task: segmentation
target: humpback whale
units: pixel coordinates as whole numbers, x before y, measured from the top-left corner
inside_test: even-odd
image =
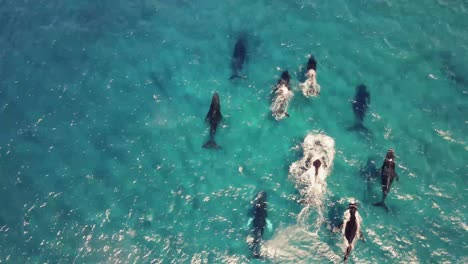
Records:
[[[263,239],[263,235],[265,227],[271,229],[271,224],[267,219],[267,192],[261,191],[257,194],[253,204],[252,213],[252,217],[249,221],[249,226],[252,225],[252,229],[251,232],[253,237],[253,241],[251,245],[252,253],[254,258],[260,258],[260,245]]]
[[[246,45],[245,40],[243,36],[242,36],[240,37],[239,37],[235,45],[234,50],[232,57],[231,66],[232,70],[232,74],[230,78],[231,80],[237,78],[245,78],[241,73],[246,56]]]
[[[381,168],[382,191],[383,196],[382,201],[377,203],[374,203],[375,206],[381,206],[385,208],[388,212],[388,208],[385,204],[385,200],[390,190],[392,183],[395,177],[398,181],[399,180],[398,176],[395,171],[395,160],[394,151],[393,149],[389,149],[387,153],[383,164]]]
[[[355,202],[350,202],[348,209],[344,212],[343,223],[341,229],[345,244],[346,248],[344,259],[345,262],[348,258],[350,253],[354,247],[356,243],[358,236],[364,240],[361,230],[361,225],[362,219],[359,213],[358,214],[357,206]]]
[[[356,87],[356,91],[352,104],[353,111],[356,119],[356,122],[353,128],[356,129],[365,129],[365,128],[362,123],[363,123],[364,117],[368,108],[368,104],[370,104],[370,95],[368,91],[366,86],[362,84],[360,84],[360,85]]]
[[[300,84],[300,87],[305,97],[307,97],[316,96],[320,94],[320,85],[317,83],[316,78],[316,70],[317,64],[315,58],[311,56],[308,61],[307,67],[306,78],[307,78],[305,82]]]
[[[217,144],[214,139],[219,122],[222,120],[221,108],[218,93],[215,92],[212,98],[210,108],[206,116],[205,120],[210,126],[210,139],[202,146],[205,148],[220,148]]]
[[[290,76],[288,71],[284,71],[281,76],[276,85],[273,91],[275,95],[274,99],[270,108],[272,112],[272,116],[277,120],[279,120],[289,116],[287,111],[289,103],[293,96],[293,93],[290,86]]]

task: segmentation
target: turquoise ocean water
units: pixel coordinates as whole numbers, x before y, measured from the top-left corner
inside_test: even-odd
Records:
[[[0,263],[256,263],[339,263],[343,258],[342,238],[329,230],[338,224],[350,198],[358,199],[366,242],[358,241],[349,263],[468,263],[467,193],[468,35],[468,3],[462,0],[288,1],[156,1],[150,0],[128,1],[113,0],[89,1],[24,1],[2,0],[0,8]],[[310,132],[327,134],[335,140],[336,154],[325,197],[324,223],[316,227],[315,213],[304,223],[298,224],[297,217],[303,206],[297,202],[299,194],[288,177],[289,165],[301,157],[300,143]],[[268,193],[268,214],[274,228],[264,234],[266,260],[251,260],[247,240],[250,231],[246,227],[251,201],[260,189]],[[271,89],[284,69],[290,71],[295,95],[288,110],[292,117],[276,122],[269,111]],[[381,198],[380,180],[372,171],[380,167],[388,148],[394,148],[400,182],[394,182],[387,201],[390,211],[371,205]],[[214,91],[219,93],[224,118],[215,138],[222,150],[201,149],[210,131],[204,121]],[[362,83],[368,87],[371,101],[364,123],[369,132],[349,130],[355,122],[351,104],[357,86]],[[312,54],[318,59],[317,79],[322,88],[319,98],[305,98],[298,88],[308,57]],[[248,53],[244,71],[248,79],[229,81],[231,54],[239,34],[246,35]]]

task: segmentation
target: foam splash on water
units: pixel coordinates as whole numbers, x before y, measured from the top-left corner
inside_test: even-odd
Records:
[[[307,226],[299,225],[293,225],[279,230],[276,235],[272,239],[265,242],[262,248],[262,256],[269,259],[273,259],[279,263],[306,263],[312,261],[310,260],[322,261],[326,259],[333,262],[339,261],[342,257],[335,253],[329,245],[323,241],[317,233],[308,231]]]
[[[276,120],[280,120],[288,116],[287,113],[287,109],[288,111],[289,104],[294,94],[284,85],[282,85],[277,88],[276,93],[275,91],[276,96],[270,108],[271,111],[273,116]]]
[[[439,136],[448,141],[451,142],[463,145],[466,143],[464,141],[455,139],[452,137],[452,133],[449,131],[442,131],[444,130],[435,129],[435,130]]]
[[[301,212],[298,217],[298,222],[304,224],[310,214],[310,210],[313,208],[317,209],[320,218],[316,220],[318,225],[323,218],[323,197],[326,191],[326,179],[331,171],[335,154],[335,141],[330,137],[323,134],[308,134],[304,140],[302,146],[304,154],[301,160],[295,162],[290,166],[289,173],[289,177],[293,182],[301,195],[302,201],[306,206]],[[318,161],[318,168],[314,165]]]
[[[316,78],[316,74],[315,70],[311,69],[306,74],[307,79],[305,82],[300,84],[300,87],[305,97],[307,97],[318,96],[320,93],[321,86],[317,83]]]

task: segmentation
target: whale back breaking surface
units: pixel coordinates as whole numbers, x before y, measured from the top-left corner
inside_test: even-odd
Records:
[[[346,247],[344,259],[346,261],[355,245],[359,236],[361,236],[361,225],[362,219],[357,209],[358,208],[348,208],[344,213],[342,230],[341,231],[343,236],[344,242],[345,247]]]
[[[288,71],[284,71],[281,76],[276,85],[274,89],[274,96],[273,101],[270,108],[272,115],[276,120],[280,120],[289,116],[288,112],[289,104],[294,94],[290,86],[290,76]]]
[[[259,228],[262,229],[262,235],[263,233],[263,229],[265,228],[266,224],[267,211],[266,194],[265,192],[259,192],[254,202],[254,206],[253,211],[254,209],[254,217],[253,224],[255,228]]]
[[[210,108],[206,116],[205,120],[210,126],[209,140],[203,145],[203,148],[219,149],[220,148],[217,144],[214,138],[217,130],[218,125],[222,119],[221,109],[219,97],[218,93],[214,93],[214,94],[211,101]]]
[[[267,222],[266,217],[267,219],[267,195],[265,191],[260,191],[257,195],[253,203],[253,207],[252,209],[253,213],[252,226],[253,224],[252,234],[253,240],[251,240],[251,245],[250,245],[252,252],[254,258],[261,258],[261,246],[263,239],[263,235]]]
[[[393,150],[388,152],[385,159],[381,170],[382,184],[382,191],[387,194],[389,193],[391,186],[393,181],[396,176],[395,171],[395,159]]]
[[[355,238],[357,230],[356,215],[351,213],[351,216],[349,220],[346,224],[345,231],[345,236],[349,244],[351,244]]]
[[[317,64],[315,58],[312,56],[311,56],[308,61],[307,68],[307,70],[311,70],[311,69],[315,71],[317,70],[317,66],[316,66]]]
[[[210,124],[211,128],[211,132],[215,132],[217,127],[218,123],[222,120],[221,107],[219,99],[219,94],[215,93],[212,98],[210,108],[206,116],[206,121]]]
[[[306,73],[305,75],[306,79],[304,82],[299,84],[300,87],[304,96],[308,98],[309,97],[315,97],[319,95],[320,93],[321,87],[318,83],[316,77],[317,64],[315,58],[311,56],[308,61]]]

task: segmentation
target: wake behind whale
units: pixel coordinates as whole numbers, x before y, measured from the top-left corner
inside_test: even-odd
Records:
[[[300,83],[300,87],[305,97],[314,97],[319,95],[320,93],[320,88],[321,88],[316,79],[317,63],[314,57],[312,56],[308,59],[307,70],[305,77],[307,78],[304,83]]]
[[[271,104],[270,108],[272,115],[277,121],[289,116],[287,111],[291,100],[294,94],[291,89],[290,84],[290,76],[288,71],[284,71],[281,76],[276,85],[273,91],[275,95]]]
[[[316,208],[320,218],[316,220],[320,222],[322,217],[323,197],[326,191],[326,179],[330,173],[332,168],[335,152],[335,141],[330,137],[323,134],[308,134],[302,143],[303,153],[304,153],[302,159],[293,163],[290,167],[289,172],[289,177],[293,182],[298,190],[302,198],[302,201],[306,206],[301,212],[298,217],[299,222],[305,222],[311,208]]]

